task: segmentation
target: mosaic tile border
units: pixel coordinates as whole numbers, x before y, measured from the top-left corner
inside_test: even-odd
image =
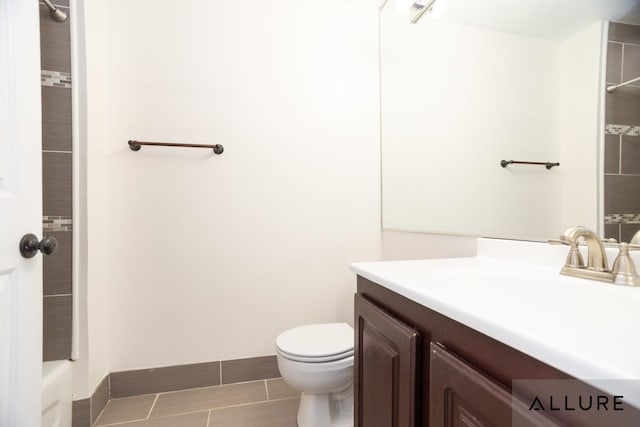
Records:
[[[43,231],[72,231],[73,222],[71,217],[59,216],[43,216]]]
[[[45,70],[41,70],[41,86],[57,87],[66,88],[71,88],[71,73],[54,71]]]
[[[605,134],[612,135],[637,136],[640,136],[640,126],[639,126],[609,124],[605,126]]]
[[[640,224],[640,214],[605,214],[605,224]]]

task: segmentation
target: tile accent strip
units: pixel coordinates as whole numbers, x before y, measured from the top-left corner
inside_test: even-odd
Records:
[[[614,135],[636,136],[640,136],[640,126],[622,125],[611,124],[607,124],[605,127],[605,134]]]
[[[73,222],[71,217],[63,216],[43,216],[43,231],[49,232],[54,231],[72,231],[72,226]]]
[[[605,214],[605,224],[640,224],[640,214]]]
[[[71,73],[65,72],[53,71],[45,70],[41,70],[41,85],[44,86],[56,87],[67,88],[71,88]]]

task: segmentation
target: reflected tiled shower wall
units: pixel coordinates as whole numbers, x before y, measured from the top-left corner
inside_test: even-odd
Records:
[[[640,81],[606,94],[605,109],[604,200],[605,210],[605,235],[627,243],[640,228]],[[610,23],[607,56],[607,85],[616,84],[640,77],[640,26],[617,23]]]
[[[72,311],[72,158],[70,29],[69,19],[63,22],[57,22],[52,19],[46,6],[40,2],[41,77],[42,99],[42,156],[43,178],[43,228],[42,235],[54,236],[59,242],[57,253],[44,258],[43,281],[43,361],[67,359],[71,356]],[[53,1],[59,7],[68,13],[68,0]]]

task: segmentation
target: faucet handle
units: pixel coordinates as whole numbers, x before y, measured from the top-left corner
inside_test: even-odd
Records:
[[[552,245],[567,245],[571,247],[571,248],[565,262],[564,268],[577,268],[579,269],[586,268],[582,255],[579,249],[579,245],[578,240],[574,241],[569,240],[564,236],[559,236],[559,239],[549,239],[548,243]]]
[[[573,243],[569,241],[566,237],[561,235],[559,238],[555,239],[549,239],[548,238],[547,243],[551,245],[564,245],[573,246]]]
[[[612,267],[612,272],[614,275],[614,283],[623,285],[634,286],[640,286],[640,276],[637,272],[633,260],[629,255],[629,251],[634,250],[640,250],[640,245],[634,244],[629,244],[623,242],[619,244],[619,253]]]

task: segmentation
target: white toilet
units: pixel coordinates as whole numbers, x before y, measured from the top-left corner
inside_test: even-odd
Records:
[[[300,403],[297,418],[298,427],[353,427],[353,396],[354,332],[352,327],[345,323],[330,323],[306,325],[287,330],[279,335],[276,340],[277,361],[280,372],[285,382],[292,388],[301,392]]]

